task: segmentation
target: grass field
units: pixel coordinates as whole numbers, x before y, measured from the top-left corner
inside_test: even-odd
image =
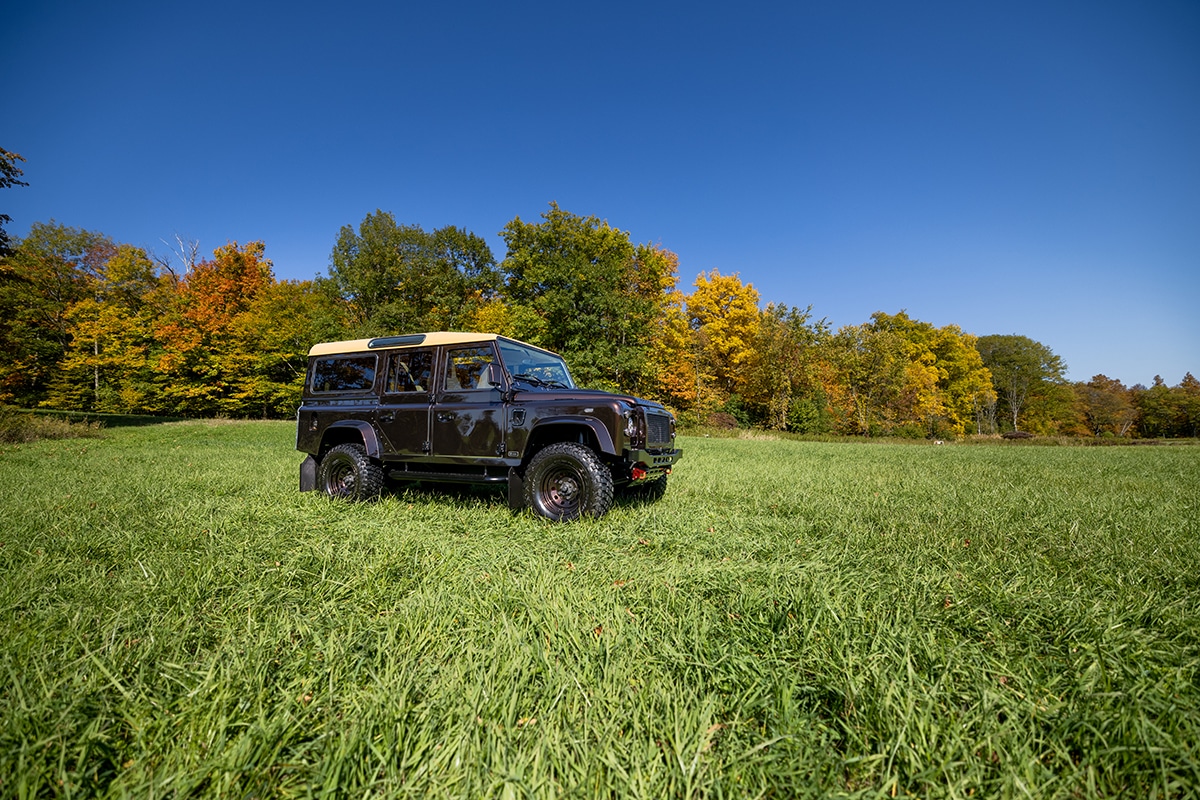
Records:
[[[621,504],[602,520],[559,526],[508,511],[501,493],[401,491],[371,505],[342,505],[300,492],[290,423],[192,423],[109,429],[102,438],[3,446],[0,460],[0,796],[283,797],[307,795],[425,797],[1190,797],[1200,790],[1200,447],[966,447],[685,438],[685,456],[660,504]]]

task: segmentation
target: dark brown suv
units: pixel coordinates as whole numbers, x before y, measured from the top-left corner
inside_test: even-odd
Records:
[[[675,446],[675,419],[662,405],[630,396],[575,387],[563,358],[544,349],[494,334],[435,332],[320,344],[310,350],[303,400],[297,415],[297,449],[308,454],[300,468],[301,491],[319,490],[330,496],[366,501],[380,495],[386,480],[507,484],[509,505],[558,521],[605,514],[611,506],[616,490],[634,491],[656,500],[666,489],[667,477],[683,452]]]

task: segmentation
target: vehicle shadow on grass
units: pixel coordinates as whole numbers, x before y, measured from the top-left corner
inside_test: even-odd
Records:
[[[507,504],[506,486],[480,485],[464,483],[439,483],[431,481],[398,481],[390,479],[385,484],[383,497],[390,496],[403,501],[417,501],[421,502],[447,500],[459,503],[478,503],[502,505]]]
[[[493,485],[484,485],[464,483],[439,483],[432,481],[398,481],[390,479],[385,483],[384,496],[392,496],[398,500],[423,502],[447,500],[463,504],[481,504],[498,507],[508,507],[507,486],[503,484]],[[653,505],[659,500],[644,491],[617,488],[614,492],[614,497],[611,509],[626,508],[630,509]]]

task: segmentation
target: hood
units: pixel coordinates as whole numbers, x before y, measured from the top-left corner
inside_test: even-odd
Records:
[[[577,400],[585,402],[592,400],[620,400],[632,405],[638,405],[657,410],[666,411],[663,405],[655,401],[651,401],[628,394],[610,392],[599,390],[576,388],[567,389],[557,388],[538,388],[521,385],[516,388],[516,395],[518,399],[528,396],[559,400]]]

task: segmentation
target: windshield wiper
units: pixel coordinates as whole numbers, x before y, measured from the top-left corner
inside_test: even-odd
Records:
[[[514,379],[523,381],[538,386],[550,388],[570,388],[566,385],[558,381],[548,381],[526,373],[519,373],[512,376]]]

